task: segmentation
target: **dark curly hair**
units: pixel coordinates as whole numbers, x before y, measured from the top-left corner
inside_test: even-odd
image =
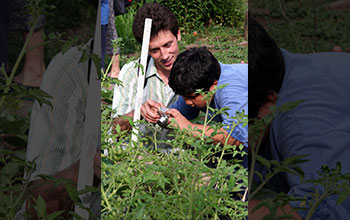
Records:
[[[179,54],[174,64],[170,74],[169,81],[169,85],[175,93],[184,96],[192,95],[198,89],[203,89],[203,91],[209,91],[210,87],[213,85],[214,81],[219,79],[221,71],[220,64],[210,51],[203,47],[198,48],[192,48],[185,51]]]
[[[249,17],[248,22],[248,71],[248,95],[249,93],[248,102],[249,109],[248,112],[248,118],[253,118],[257,117],[260,107],[262,106],[270,92],[274,92],[278,93],[282,85],[285,69],[285,63],[281,51],[276,44],[274,40],[270,37],[261,24]]]
[[[178,22],[175,16],[168,8],[163,5],[156,3],[146,3],[138,10],[135,16],[133,24],[133,32],[134,36],[139,43],[143,43],[142,42],[144,27],[144,22],[145,18],[152,18],[151,36],[151,40],[155,36],[157,36],[160,31],[165,31],[169,30],[176,38],[179,28]]]

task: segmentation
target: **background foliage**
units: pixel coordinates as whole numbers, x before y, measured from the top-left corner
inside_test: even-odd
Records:
[[[260,21],[267,27],[268,31],[280,47],[296,53],[300,53],[321,52],[330,51],[335,45],[339,45],[344,51],[349,45],[350,34],[349,29],[350,20],[349,11],[345,9],[335,8],[329,7],[335,0],[311,0],[301,1],[265,0],[259,1],[251,0],[249,3],[249,11]],[[257,8],[261,10],[252,10]]]
[[[225,63],[239,63],[242,61],[247,62],[247,44],[244,43],[248,37],[245,35],[244,26],[245,16],[247,8],[247,2],[243,1],[202,1],[192,0],[184,1],[160,0],[156,2],[160,2],[170,8],[176,16],[180,24],[180,30],[182,37],[179,43],[180,51],[193,46],[207,46],[220,62]],[[139,57],[141,49],[141,45],[137,43],[132,33],[132,26],[133,18],[138,8],[142,6],[145,2],[155,2],[150,0],[145,1],[137,0],[133,0],[131,5],[127,8],[129,13],[116,17],[116,26],[118,34],[121,58],[121,66],[130,61]],[[106,57],[106,66],[109,61],[109,57]]]
[[[231,27],[238,28],[242,27],[244,20],[245,13],[247,9],[247,0],[204,0],[206,1],[196,0],[177,1],[175,0],[154,0],[138,1],[136,0],[132,3],[138,5],[137,8],[145,2],[157,2],[166,6],[174,13],[178,20],[180,26],[187,28],[197,28],[203,26],[207,26],[210,24],[218,24]]]

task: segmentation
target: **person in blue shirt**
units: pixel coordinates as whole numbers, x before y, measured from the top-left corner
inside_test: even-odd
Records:
[[[198,116],[200,111],[206,111],[206,101],[202,99],[203,95],[196,93],[196,89],[203,89],[204,92],[208,91],[212,91],[217,87],[226,84],[226,86],[216,91],[210,102],[210,106],[214,109],[221,109],[228,106],[228,115],[222,114],[217,115],[214,120],[223,123],[224,125],[220,132],[212,136],[213,130],[208,126],[205,132],[207,136],[211,137],[215,143],[225,143],[226,138],[228,138],[228,144],[235,145],[248,145],[248,127],[240,124],[233,129],[234,119],[236,112],[248,112],[248,64],[223,64],[219,63],[209,50],[204,47],[200,48],[191,48],[181,53],[177,58],[171,71],[169,79],[169,85],[175,93],[182,96],[170,107],[172,108],[165,113],[172,117],[181,129],[187,128],[190,124],[192,128],[196,127],[203,131],[203,125],[199,124],[195,124],[190,121]],[[155,123],[159,120],[159,116],[155,110],[161,105],[149,99],[141,113],[144,118],[149,121]],[[212,111],[208,113],[212,116]]]
[[[104,70],[104,58],[106,51],[106,37],[107,29],[109,21],[109,10],[110,12],[109,4],[109,0],[101,0],[101,65]]]
[[[270,113],[270,106],[281,106],[287,103],[298,101],[303,101],[298,106],[291,110],[277,115],[268,127],[265,143],[263,149],[267,159],[281,161],[296,155],[306,155],[307,162],[297,164],[304,172],[304,182],[299,177],[290,173],[284,173],[269,183],[269,187],[278,192],[284,192],[294,197],[307,199],[306,210],[293,211],[292,208],[301,208],[300,201],[289,202],[284,208],[287,213],[291,214],[297,219],[305,219],[310,208],[309,203],[312,199],[312,193],[318,190],[322,195],[325,189],[319,185],[311,185],[305,181],[320,178],[321,165],[326,165],[333,169],[338,161],[342,164],[342,174],[350,174],[350,92],[350,53],[327,52],[310,54],[294,54],[278,47],[274,41],[259,23],[249,18],[249,69],[249,107],[248,118],[261,118]],[[323,200],[311,218],[313,220],[323,220],[350,219],[350,199],[346,198],[340,205],[335,204],[339,195],[332,195]],[[249,219],[262,219],[268,213],[268,209],[260,209],[253,213],[250,212],[260,201],[249,197]],[[278,215],[283,213],[279,210]]]

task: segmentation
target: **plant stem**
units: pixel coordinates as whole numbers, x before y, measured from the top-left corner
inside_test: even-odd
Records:
[[[201,135],[203,139],[205,133],[207,122],[209,111],[209,105],[207,101],[207,106],[206,111],[205,118],[203,126],[202,135]]]
[[[251,197],[249,198],[254,198],[254,197],[260,190],[272,177],[273,176],[276,174],[272,175],[271,174],[271,178],[268,178],[263,181],[256,189],[253,193],[249,194],[247,194]]]
[[[9,89],[14,77],[16,72],[23,57],[26,52],[26,48],[33,33],[38,22],[38,16],[34,16],[33,24],[31,27],[24,44],[17,59],[9,77],[7,78],[6,79],[6,83],[4,91],[0,101],[0,110],[4,104],[6,96],[7,92],[8,94]]]
[[[219,167],[219,166],[221,162],[225,151],[225,147],[227,144],[228,140],[232,133],[235,128],[237,127],[241,120],[238,120],[236,124],[232,127],[229,134],[227,135],[224,145],[221,155],[219,159],[217,167]]]
[[[113,214],[113,210],[110,203],[109,203],[108,199],[104,190],[104,187],[101,187],[102,202],[103,200],[106,204],[110,212],[111,211]]]
[[[328,195],[327,190],[326,191],[323,195],[322,193],[322,195],[314,204],[309,211],[305,219],[305,220],[309,220],[312,216],[313,214],[316,210],[320,204]]]
[[[251,159],[252,161],[250,170],[249,174],[248,183],[248,198],[252,198],[251,193],[253,179],[255,166],[256,160],[256,156],[258,152],[259,147],[262,141],[264,129],[262,129],[260,133],[261,133],[259,138],[258,141],[257,145],[256,145],[251,149],[252,155]]]

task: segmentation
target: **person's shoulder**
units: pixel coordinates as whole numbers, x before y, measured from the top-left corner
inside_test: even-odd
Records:
[[[221,71],[223,72],[232,71],[247,72],[248,70],[248,64],[244,63],[238,63],[228,64],[224,64],[220,63]]]
[[[233,64],[224,64],[220,63],[221,69],[221,73],[220,78],[228,78],[233,79],[235,78],[244,79],[242,78],[247,79],[248,77],[248,64],[235,63]]]
[[[135,61],[131,61],[123,65],[119,74],[119,79],[121,79],[121,80],[133,77],[137,74],[137,64],[138,64],[137,60],[133,60]]]

